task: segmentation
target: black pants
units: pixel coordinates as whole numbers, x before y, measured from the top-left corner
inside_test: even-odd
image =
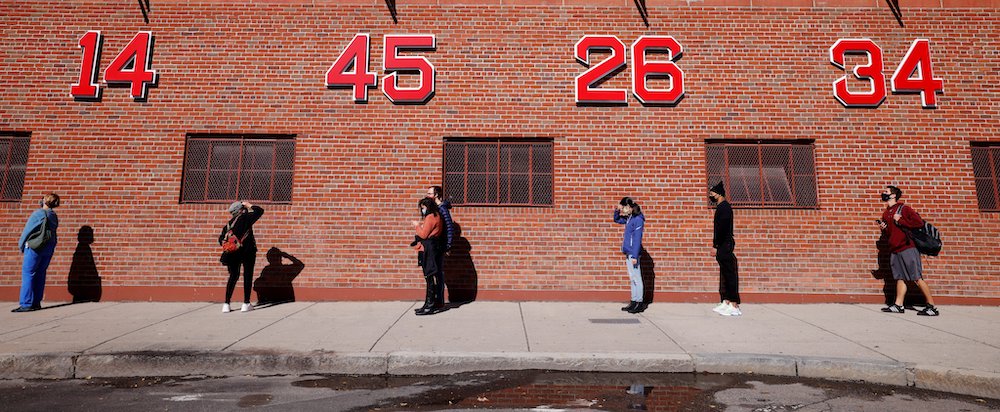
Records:
[[[426,284],[425,299],[424,307],[439,306],[444,306],[444,289],[443,256],[444,248],[437,238],[432,238],[421,241],[424,249],[421,265]]]
[[[234,253],[239,253],[239,257],[233,257],[231,261],[227,263],[227,267],[229,274],[226,291],[226,296],[225,303],[230,303],[231,298],[237,283],[240,276],[240,267],[243,266],[244,290],[244,296],[243,303],[250,303],[252,288],[252,281],[254,268],[256,257],[256,250],[243,250]]]
[[[721,300],[726,300],[740,305],[738,271],[738,265],[737,258],[734,253],[735,243],[731,242],[720,245],[717,250],[716,259],[720,268],[720,282],[719,291]]]

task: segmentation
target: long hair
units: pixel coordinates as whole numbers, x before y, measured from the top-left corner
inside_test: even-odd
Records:
[[[418,202],[418,211],[422,207],[426,207],[429,215],[433,214],[434,215],[439,215],[439,209],[434,199],[428,198],[425,197]]]
[[[635,202],[632,198],[628,197],[621,198],[620,205],[623,206],[629,206],[632,210],[632,215],[634,216],[641,215],[642,213],[641,209],[639,204]]]

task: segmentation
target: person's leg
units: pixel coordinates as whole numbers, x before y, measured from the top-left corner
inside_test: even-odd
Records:
[[[443,267],[444,259],[444,247],[443,245],[435,251],[435,264],[436,268],[435,277],[435,302],[436,306],[443,307],[445,304],[445,283]]]
[[[250,303],[256,257],[256,253],[246,253],[243,259],[243,266],[244,270],[243,274],[244,284],[244,298],[243,303],[248,304]]]
[[[927,283],[922,279],[920,279],[916,282],[918,287],[925,297],[929,306],[935,306],[933,298],[931,292]]]
[[[227,267],[229,275],[226,287],[226,292],[225,299],[224,303],[229,304],[237,282],[239,278],[239,274],[240,270],[241,262],[237,261],[237,262],[228,264]]]
[[[731,248],[728,250],[720,250],[721,255],[720,264],[721,271],[723,275],[725,294],[724,299],[729,302],[732,306],[738,308],[740,303],[738,280],[738,262],[736,257]]]
[[[896,297],[894,303],[897,307],[898,306],[902,307],[904,302],[904,298],[907,291],[906,281],[902,279],[898,279],[896,282]]]
[[[28,308],[33,304],[35,299],[33,286],[34,282],[35,270],[39,256],[33,249],[25,248],[22,266],[22,283],[20,291],[19,303],[19,307]]]
[[[631,301],[639,303],[643,303],[643,282],[640,267],[637,265],[633,265],[630,259],[626,257],[625,261],[630,282]]]
[[[47,269],[54,254],[49,253],[38,256],[38,258],[35,273],[32,280],[32,286],[34,298],[31,307],[37,309],[41,308],[41,302],[44,297],[45,284],[47,273]]]

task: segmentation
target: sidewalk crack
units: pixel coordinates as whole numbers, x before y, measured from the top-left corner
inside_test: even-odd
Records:
[[[528,335],[527,329],[523,312],[522,303],[518,301],[518,306],[521,319],[522,327],[524,334],[527,351],[531,353],[530,341]]]
[[[62,317],[52,319],[42,322],[29,325],[24,327],[3,332],[0,332],[0,337],[17,332],[52,323],[68,319],[95,311],[116,306],[121,304],[121,302],[115,302],[109,305],[98,305],[92,309]],[[61,304],[43,308],[42,311],[56,307],[73,305],[70,303],[68,304]],[[32,335],[36,333],[45,331],[59,326],[58,324],[50,328],[26,335],[21,336],[23,337]]]
[[[232,343],[222,348],[219,352],[223,352],[227,350],[231,347],[239,343],[256,334],[269,327],[309,308],[316,305],[318,302],[311,302],[313,303],[302,308],[276,320],[262,327],[257,330],[252,332]]]
[[[374,348],[402,318],[406,315],[407,311],[411,310],[415,306],[417,302],[414,302],[402,312],[392,324],[380,335],[369,349],[368,352],[372,352]]]
[[[640,313],[640,317],[641,317],[651,324],[665,336],[673,343],[682,350],[689,355],[693,355],[688,349],[681,345],[678,341],[673,338],[663,329],[655,322],[648,318],[644,314]]]
[[[807,324],[832,335],[879,354],[893,361],[902,363],[900,360],[888,354],[869,346],[848,338],[842,335],[801,318],[796,317],[790,314],[767,305],[761,305],[762,307],[785,316]],[[855,305],[849,305],[853,307],[859,307]],[[798,368],[797,364],[795,368]]]
[[[104,344],[128,335],[176,318],[187,314],[211,305],[212,304],[205,304],[207,305],[197,307],[185,312],[180,313],[174,316],[156,322],[131,331],[127,332],[115,337],[108,339],[97,344],[80,351],[81,355],[86,353],[91,350]]]

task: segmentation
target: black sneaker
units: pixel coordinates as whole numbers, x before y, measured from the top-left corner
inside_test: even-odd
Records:
[[[881,309],[882,312],[891,313],[904,313],[905,309],[901,306],[893,304]]]
[[[939,316],[939,312],[935,306],[928,306],[925,308],[917,312],[917,315],[926,316]]]

